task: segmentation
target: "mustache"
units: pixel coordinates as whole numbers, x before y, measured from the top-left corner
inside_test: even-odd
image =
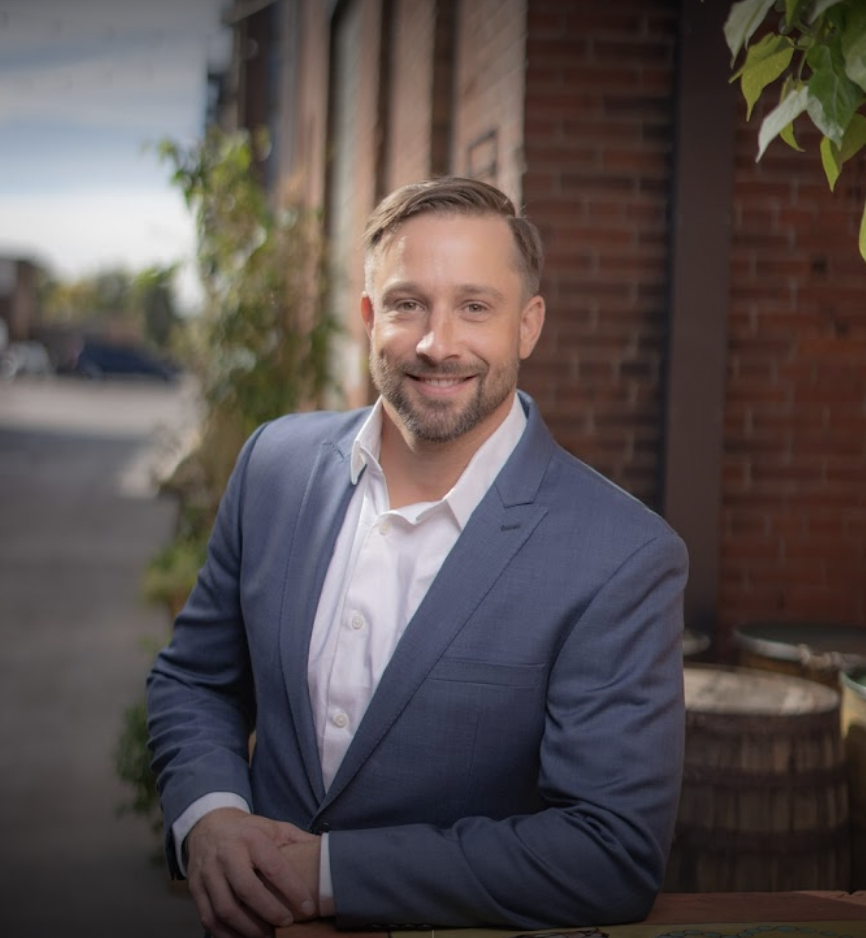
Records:
[[[480,373],[480,369],[473,369],[467,370],[466,366],[453,362],[445,362],[439,365],[432,365],[422,359],[414,359],[412,360],[399,362],[397,367],[402,372],[415,378],[424,379],[449,378],[464,378],[473,377]]]

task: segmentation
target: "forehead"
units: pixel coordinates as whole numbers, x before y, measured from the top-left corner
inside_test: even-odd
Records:
[[[451,273],[456,279],[471,270],[497,277],[517,276],[518,267],[517,248],[510,227],[505,219],[497,215],[473,215],[437,212],[414,216],[402,222],[384,236],[374,251],[372,259],[374,273],[388,276],[398,269],[413,268],[431,275],[445,276]]]

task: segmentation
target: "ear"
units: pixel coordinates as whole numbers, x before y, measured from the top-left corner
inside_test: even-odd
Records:
[[[373,328],[374,314],[372,302],[367,292],[362,293],[360,304],[361,315],[368,337],[370,336]]]
[[[545,304],[543,298],[539,295],[535,295],[526,305],[521,314],[519,337],[519,356],[522,361],[530,356],[540,336],[545,318]]]

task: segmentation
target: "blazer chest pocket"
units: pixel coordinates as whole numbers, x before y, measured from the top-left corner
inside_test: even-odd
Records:
[[[544,676],[545,664],[525,665],[501,664],[484,661],[456,658],[442,658],[429,674],[431,680],[481,685],[488,685],[518,689],[530,689],[539,686]]]

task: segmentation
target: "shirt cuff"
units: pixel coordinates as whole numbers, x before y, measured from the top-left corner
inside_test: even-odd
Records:
[[[250,813],[250,808],[245,799],[235,793],[229,792],[213,792],[203,796],[192,803],[177,819],[171,827],[177,863],[182,874],[185,878],[187,873],[185,860],[183,854],[183,844],[192,827],[208,813],[218,808],[233,807]]]
[[[319,917],[333,917],[335,913],[335,905],[333,893],[333,887],[330,864],[329,834],[324,832],[321,836],[319,878]]]

